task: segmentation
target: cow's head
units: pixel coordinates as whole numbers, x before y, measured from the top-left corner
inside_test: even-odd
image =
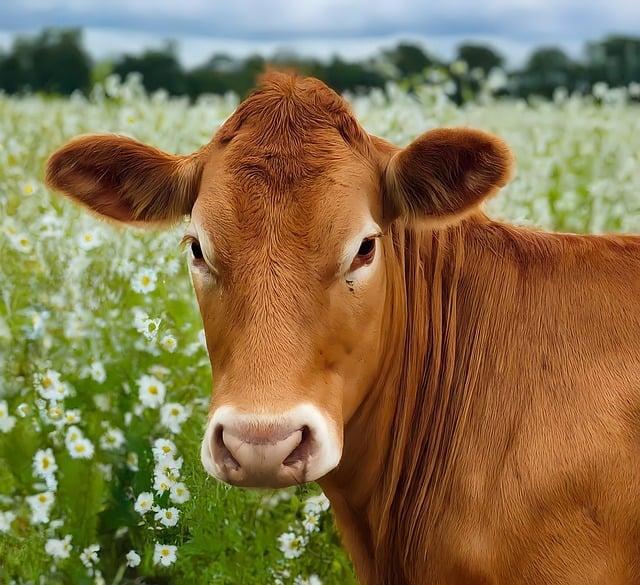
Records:
[[[390,223],[397,220],[435,226],[455,221],[477,208],[480,202],[506,182],[510,167],[510,152],[502,142],[488,134],[463,128],[430,131],[402,150],[365,133],[341,98],[317,80],[270,73],[256,93],[244,101],[207,146],[190,156],[173,156],[125,137],[93,134],[73,140],[51,156],[47,171],[47,183],[104,217],[135,225],[165,226],[189,214],[191,221],[184,238],[190,250],[190,269],[203,320],[215,382],[209,422],[202,445],[202,460],[208,472],[232,484],[251,486],[282,486],[318,479],[338,465],[342,454],[343,429],[376,382],[386,345],[384,315],[388,305],[393,248],[389,232]]]

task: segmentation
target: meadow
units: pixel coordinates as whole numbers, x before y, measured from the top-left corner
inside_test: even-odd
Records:
[[[97,221],[49,192],[41,181],[45,158],[69,137],[86,132],[118,132],[170,151],[189,152],[204,144],[237,104],[236,96],[199,98],[195,104],[160,93],[146,95],[136,77],[123,84],[111,77],[88,97],[75,95],[68,99],[0,96],[0,583],[45,583],[166,583],[340,585],[354,582],[350,564],[339,544],[326,499],[314,485],[281,491],[247,491],[225,487],[205,475],[198,458],[212,382],[201,325],[179,241],[183,226],[161,233],[120,229]],[[610,89],[598,84],[590,96],[571,96],[559,90],[553,101],[509,101],[493,98],[490,85],[473,101],[459,107],[449,99],[446,80],[407,92],[399,85],[350,99],[361,122],[370,131],[403,145],[428,128],[446,125],[468,125],[495,132],[510,142],[519,163],[516,179],[488,205],[489,214],[519,223],[572,232],[640,232],[640,106],[632,101],[639,88]]]

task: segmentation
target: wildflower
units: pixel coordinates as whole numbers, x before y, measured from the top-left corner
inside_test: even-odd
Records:
[[[164,335],[160,341],[160,345],[162,348],[170,353],[172,353],[176,350],[177,346],[177,339],[172,335],[168,334]]]
[[[89,371],[90,375],[93,380],[99,383],[103,383],[106,379],[106,372],[104,366],[101,362],[95,361],[90,364]]]
[[[136,292],[143,294],[151,292],[156,289],[157,276],[155,271],[149,268],[143,268],[134,276],[131,282],[132,289]]]
[[[36,452],[33,458],[33,471],[36,476],[46,478],[54,474],[58,468],[54,457],[52,449],[49,448],[44,450],[40,450]]]
[[[59,559],[65,559],[69,557],[72,549],[71,540],[72,539],[71,535],[67,535],[62,539],[49,539],[45,545],[45,551],[54,558]]]
[[[60,379],[60,373],[50,369],[46,371],[43,375],[38,377],[36,383],[36,387],[40,395],[46,400],[59,401],[64,399],[68,393],[68,388]]]
[[[181,425],[187,420],[189,414],[186,408],[182,405],[178,403],[167,403],[161,408],[160,417],[161,424],[167,428],[173,433],[179,433],[181,429]]]
[[[302,511],[306,514],[314,514],[318,515],[328,510],[330,506],[329,499],[323,494],[318,495],[310,497],[306,500]]]
[[[26,254],[29,253],[33,250],[33,246],[31,240],[28,235],[23,233],[19,233],[11,237],[10,236],[10,241],[14,248],[18,251]]]
[[[36,186],[34,182],[32,181],[25,181],[22,186],[22,193],[27,196],[34,194],[36,190]]]
[[[72,458],[77,459],[92,459],[94,452],[94,447],[92,443],[87,439],[83,437],[68,445],[68,450]]]
[[[94,544],[85,548],[80,555],[80,560],[86,568],[91,569],[93,565],[98,563],[99,559],[98,557],[98,553],[100,549],[100,545]]]
[[[166,492],[169,491],[174,484],[175,483],[169,476],[162,473],[156,473],[154,479],[153,489],[159,494],[161,495]]]
[[[7,533],[10,529],[12,523],[16,516],[14,512],[10,511],[6,511],[4,512],[0,511],[0,533]]]
[[[129,470],[135,472],[139,471],[138,457],[137,453],[133,452],[128,452],[126,458],[126,464]]]
[[[320,518],[318,514],[312,513],[303,514],[302,524],[306,532],[309,533],[313,532],[319,529],[319,520]]]
[[[173,457],[177,454],[177,449],[175,444],[171,440],[165,439],[157,439],[153,445],[152,451],[155,459],[159,461],[164,458]]]
[[[278,537],[279,547],[286,559],[291,559],[298,558],[302,554],[305,544],[306,544],[303,538],[292,532],[287,532],[282,534]]]
[[[77,239],[78,244],[81,249],[88,251],[95,249],[101,245],[101,238],[99,232],[95,230],[86,230],[79,235]]]
[[[142,326],[139,330],[148,341],[153,341],[157,335],[158,331],[161,321],[162,320],[158,318],[154,319],[148,318],[143,321]]]
[[[139,397],[140,401],[144,406],[152,408],[158,408],[163,403],[166,391],[164,384],[159,380],[152,376],[144,375],[140,377],[137,383],[139,387]]]
[[[106,394],[96,394],[92,397],[97,409],[103,412],[107,412],[111,407],[111,399],[110,395]]]
[[[47,524],[49,521],[49,514],[54,502],[54,496],[52,492],[47,491],[27,497],[26,500],[31,509],[31,522],[34,524]]]
[[[0,432],[7,433],[12,430],[16,422],[16,418],[14,416],[10,416],[8,409],[7,402],[3,400],[0,400]]]
[[[179,471],[182,467],[183,463],[182,457],[174,458],[176,457],[168,456],[158,461],[155,470],[155,474],[163,474],[170,478],[177,478],[179,475]]]
[[[176,525],[179,519],[180,511],[174,507],[164,509],[159,507],[154,516],[154,519],[159,522],[163,525],[167,527],[172,527]]]
[[[155,565],[160,565],[167,567],[173,564],[176,560],[177,556],[176,552],[178,548],[174,545],[165,545],[156,543],[154,549],[153,561]]]
[[[23,402],[18,405],[16,409],[17,414],[21,417],[24,418],[30,415],[32,411],[32,407],[28,404]],[[0,421],[2,418],[2,407],[0,401]]]
[[[64,424],[69,425],[73,425],[78,424],[81,420],[80,413],[80,409],[70,409],[65,411],[63,418]]]
[[[125,437],[123,432],[119,429],[115,428],[110,428],[100,439],[100,445],[103,450],[117,450],[123,445],[125,441]]]
[[[170,500],[177,504],[182,504],[190,499],[190,493],[188,489],[185,484],[181,482],[177,482],[172,485],[170,489]]]
[[[128,568],[129,567],[134,568],[140,565],[141,559],[140,555],[135,551],[134,550],[130,550],[127,554],[125,558],[126,558]]]
[[[151,510],[153,505],[153,494],[149,492],[141,492],[138,496],[134,505],[134,510],[141,515],[145,514]]]
[[[83,434],[81,430],[77,426],[71,425],[67,430],[65,437],[65,444],[69,450],[71,445],[80,439],[83,438]]]

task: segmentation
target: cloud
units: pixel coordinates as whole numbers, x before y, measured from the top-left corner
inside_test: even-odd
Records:
[[[80,26],[88,29],[86,37],[90,49],[99,54],[129,50],[130,45],[145,46],[164,38],[176,38],[187,61],[195,61],[199,52],[220,44],[222,49],[236,46],[237,52],[257,50],[262,52],[285,46],[308,52],[356,54],[363,49],[390,43],[398,38],[410,36],[447,52],[453,44],[467,38],[488,41],[518,58],[531,46],[543,44],[557,44],[573,51],[585,40],[597,38],[611,32],[640,33],[640,3],[636,0],[614,0],[603,11],[602,0],[452,0],[443,3],[426,0],[307,0],[115,0],[95,2],[91,0],[2,0],[0,19],[5,39],[20,31],[34,31],[46,26]]]
[[[228,1],[196,0],[111,0],[107,2],[95,2],[87,0],[3,0],[2,19],[5,29],[35,28],[48,25],[71,25],[133,29],[165,34],[193,34],[257,40],[271,40],[305,36],[355,37],[407,33],[434,35],[441,34],[498,34],[513,38],[556,37],[560,35],[587,36],[619,29],[640,31],[640,2],[629,0],[617,0],[608,4],[604,12],[601,0],[454,0],[439,3],[420,0],[352,0],[347,3],[340,0],[240,0]]]

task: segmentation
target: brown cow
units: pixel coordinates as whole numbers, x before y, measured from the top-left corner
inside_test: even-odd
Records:
[[[343,100],[317,80],[272,73],[202,149],[191,156],[172,156],[127,138],[107,135],[78,137],[51,157],[47,183],[100,214],[130,224],[166,224],[192,216],[185,238],[191,248],[191,270],[216,379],[210,419],[202,447],[202,460],[209,473],[236,486],[281,486],[317,479],[327,494],[361,582],[372,584],[640,584],[640,237],[557,235],[512,226],[488,219],[477,207],[508,180],[512,158],[503,141],[469,128],[429,131],[402,150],[364,132]]]

